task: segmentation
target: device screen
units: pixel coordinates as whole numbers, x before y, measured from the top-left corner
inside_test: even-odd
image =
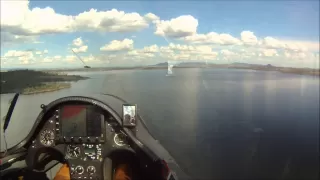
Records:
[[[133,127],[136,126],[137,107],[135,106],[137,105],[131,104],[124,104],[123,107],[123,126],[129,127]]]

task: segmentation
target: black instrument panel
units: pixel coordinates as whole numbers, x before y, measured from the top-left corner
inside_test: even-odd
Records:
[[[112,150],[120,148],[131,148],[128,138],[122,130],[122,126],[107,112],[105,112],[95,106],[87,104],[73,105],[68,104],[66,105],[61,105],[52,112],[50,117],[46,121],[46,122],[39,132],[30,149],[36,151],[44,147],[51,147],[63,154],[70,167],[71,179],[99,179],[103,176],[100,168],[105,157]]]
[[[104,142],[104,128],[105,118],[104,114],[95,107],[91,105],[64,105],[57,109],[55,113],[56,121],[56,130],[57,140],[61,142],[74,142],[78,143],[85,142],[100,142],[100,143]]]

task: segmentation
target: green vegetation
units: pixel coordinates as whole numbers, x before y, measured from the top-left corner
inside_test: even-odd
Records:
[[[74,75],[59,74],[52,72],[47,72],[28,70],[11,70],[13,71],[2,72],[0,73],[1,83],[1,94],[8,93],[17,93],[15,92],[30,94],[34,92],[35,93],[45,92],[57,90],[70,87],[70,84],[66,83],[61,83],[63,82],[72,81],[76,81],[85,79],[89,78],[80,76]]]

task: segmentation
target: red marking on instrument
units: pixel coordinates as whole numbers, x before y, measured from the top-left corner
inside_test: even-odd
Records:
[[[62,116],[63,120],[65,118],[69,118],[78,114],[86,108],[86,106],[77,105],[75,106],[64,106],[62,112]]]

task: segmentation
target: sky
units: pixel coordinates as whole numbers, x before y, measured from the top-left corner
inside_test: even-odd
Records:
[[[146,1],[51,1],[1,0],[1,68],[76,68],[83,67],[82,61],[78,60],[73,51],[88,65],[92,67],[103,67],[149,65],[170,61],[180,62],[197,61],[221,64],[237,62],[257,64],[270,64],[278,66],[319,68],[319,1],[224,1]]]

